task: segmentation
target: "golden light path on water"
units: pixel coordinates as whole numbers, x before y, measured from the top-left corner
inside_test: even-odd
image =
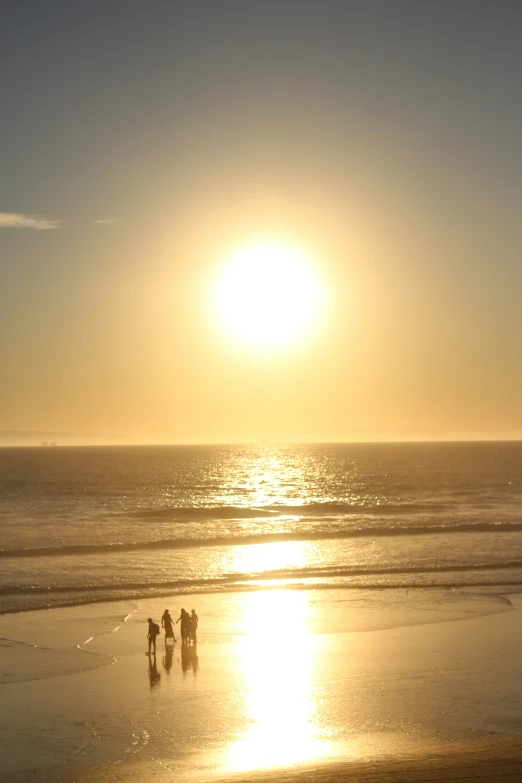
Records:
[[[307,564],[306,549],[306,542],[298,541],[287,541],[252,545],[239,549],[233,562],[232,569],[237,573],[250,574],[289,568],[302,568]]]
[[[321,720],[321,707],[317,687],[317,677],[324,637],[312,632],[313,619],[309,596],[306,592],[270,588],[244,596],[248,606],[243,617],[243,635],[239,642],[238,668],[237,675],[241,681],[248,729],[226,752],[225,767],[232,772],[267,769],[319,761],[333,755],[335,743]],[[301,501],[299,487],[302,479],[299,466],[285,465],[277,456],[270,454],[261,456],[242,478],[251,489],[250,507],[289,503],[298,507]],[[284,541],[237,547],[233,558],[227,562],[226,569],[237,574],[251,574],[306,567],[310,558],[310,541]],[[262,583],[273,588],[284,585],[284,579],[270,578]],[[294,488],[289,497],[288,487]]]
[[[227,766],[232,771],[252,770],[297,764],[317,760],[329,754],[332,747],[318,723],[319,711],[318,698],[312,682],[315,662],[319,659],[312,654],[321,637],[311,635],[308,624],[308,597],[305,593],[279,590],[253,593],[250,597],[249,611],[245,619],[245,635],[240,642],[239,664],[245,688],[245,705],[250,725],[246,732],[230,749],[227,756]]]

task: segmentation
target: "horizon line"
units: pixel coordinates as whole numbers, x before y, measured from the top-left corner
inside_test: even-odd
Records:
[[[186,448],[195,447],[265,446],[321,446],[392,445],[427,444],[496,443],[522,443],[522,435],[510,437],[471,437],[453,438],[449,437],[416,439],[394,439],[330,440],[271,440],[267,439],[236,441],[214,441],[202,442],[194,441],[164,442],[160,441],[134,442],[117,441],[113,442],[94,442],[63,443],[42,441],[41,443],[22,443],[0,444],[0,449],[22,448],[26,449],[87,448],[116,448],[123,447],[127,448],[170,447]]]

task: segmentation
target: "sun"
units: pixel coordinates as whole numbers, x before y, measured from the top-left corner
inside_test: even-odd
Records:
[[[252,347],[267,348],[283,346],[295,341],[309,331],[316,320],[322,300],[322,289],[311,262],[301,250],[288,243],[268,240],[255,242],[239,249],[228,259],[215,287],[215,302],[221,321],[234,338]]]

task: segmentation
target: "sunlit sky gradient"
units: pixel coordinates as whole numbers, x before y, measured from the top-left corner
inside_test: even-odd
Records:
[[[0,430],[58,434],[60,442],[76,441],[180,442],[522,437],[522,46],[522,4],[505,0],[392,0],[286,0],[98,1],[8,0],[2,6],[0,33],[2,140],[0,147]],[[230,338],[211,305],[211,285],[224,261],[242,244],[266,238],[298,243],[313,260],[324,290],[323,312],[306,338],[285,349],[259,352]]]

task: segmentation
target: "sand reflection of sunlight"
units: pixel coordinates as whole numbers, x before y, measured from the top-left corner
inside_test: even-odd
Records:
[[[328,753],[328,743],[321,739],[319,727],[316,722],[317,703],[311,680],[315,658],[312,653],[315,637],[310,635],[308,627],[308,598],[307,593],[284,591],[253,592],[249,611],[246,618],[245,635],[241,643],[241,659],[246,681],[245,699],[251,725],[245,734],[230,750],[228,765],[231,770],[259,769],[294,764],[320,758]]]

